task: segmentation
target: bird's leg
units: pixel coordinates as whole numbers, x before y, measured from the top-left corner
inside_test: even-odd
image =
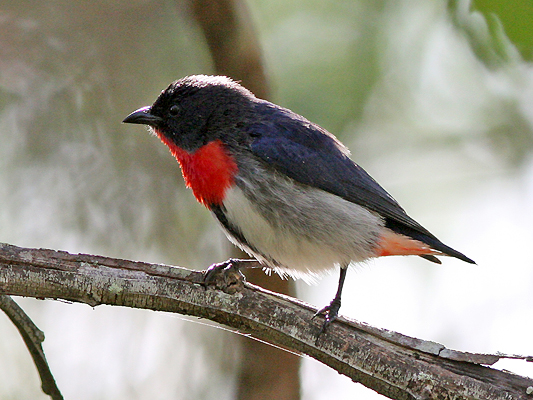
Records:
[[[339,310],[341,306],[341,296],[344,283],[347,271],[347,266],[345,266],[340,268],[340,273],[339,282],[336,294],[330,304],[321,309],[314,314],[313,319],[317,316],[323,314],[325,315],[325,320],[320,333],[321,335],[333,321],[337,318]]]
[[[258,264],[257,260],[251,259],[229,259],[221,263],[213,264],[204,272],[203,283],[204,286],[215,285],[217,288],[229,293],[233,293],[241,287],[245,280],[244,276],[240,270],[243,266],[250,267],[254,267],[253,263]]]

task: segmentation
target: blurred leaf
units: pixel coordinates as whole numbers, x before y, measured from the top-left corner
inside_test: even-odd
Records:
[[[474,7],[480,11],[490,19],[489,27],[497,30],[499,34],[505,34],[516,47],[524,59],[531,61],[533,54],[533,1],[529,0],[474,0]]]
[[[476,55],[490,67],[496,67],[509,62],[517,62],[523,58],[531,58],[531,45],[533,37],[533,27],[529,26],[528,29],[520,29],[519,24],[515,24],[515,19],[525,19],[529,22],[533,13],[533,4],[531,4],[531,10],[523,15],[512,6],[516,3],[525,4],[526,0],[511,0],[512,4],[503,1],[487,0],[476,1],[474,5],[493,3],[501,3],[501,9],[507,12],[501,13],[494,7],[481,7],[481,12],[477,11],[477,7],[471,7],[471,0],[451,0],[448,4],[454,22],[458,28],[464,31]],[[513,32],[522,31],[521,37],[507,35],[511,24]],[[529,49],[521,54],[519,50]]]

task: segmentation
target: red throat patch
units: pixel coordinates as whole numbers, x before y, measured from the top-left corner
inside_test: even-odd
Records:
[[[225,151],[223,143],[219,140],[215,140],[203,146],[194,152],[189,153],[177,146],[165,136],[156,130],[156,134],[168,147],[181,166],[183,176],[187,187],[191,188],[197,200],[208,208],[212,205],[221,205],[225,196],[226,190],[234,184],[234,177],[238,169],[234,159]]]

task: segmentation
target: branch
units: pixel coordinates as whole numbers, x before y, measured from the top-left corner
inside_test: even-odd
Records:
[[[532,399],[533,380],[490,368],[479,364],[491,364],[506,356],[465,353],[450,350],[439,344],[408,337],[398,333],[376,328],[341,317],[329,327],[326,333],[317,338],[323,321],[311,319],[316,309],[296,299],[270,292],[243,281],[240,274],[227,274],[215,279],[215,286],[203,287],[203,273],[175,267],[80,254],[76,255],[52,250],[22,248],[0,243],[0,293],[41,298],[62,299],[85,303],[93,307],[102,304],[115,305],[179,313],[209,319],[266,341],[312,357],[354,380],[392,399],[481,399],[486,400],[507,399]],[[533,361],[531,357],[510,356]]]
[[[57,386],[54,378],[50,370],[43,350],[41,344],[45,339],[44,334],[33,322],[20,306],[9,296],[5,295],[0,295],[0,309],[3,310],[16,327],[21,335],[36,366],[41,380],[42,391],[54,400],[63,400],[63,396]]]

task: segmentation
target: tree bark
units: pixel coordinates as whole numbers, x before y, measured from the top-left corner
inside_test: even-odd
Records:
[[[102,304],[115,305],[179,313],[208,319],[298,353],[306,354],[389,398],[401,400],[424,399],[470,399],[490,400],[532,399],[533,380],[481,365],[493,363],[507,356],[475,354],[450,350],[439,344],[376,328],[341,317],[331,325],[325,333],[319,336],[322,320],[310,320],[316,310],[311,306],[293,298],[268,291],[244,281],[240,272],[234,269],[215,277],[211,285],[205,287],[202,273],[176,267],[80,254],[76,255],[51,250],[21,248],[3,243],[0,247],[0,293],[41,298],[61,299],[85,303],[93,307]],[[531,361],[531,357],[510,356]]]

